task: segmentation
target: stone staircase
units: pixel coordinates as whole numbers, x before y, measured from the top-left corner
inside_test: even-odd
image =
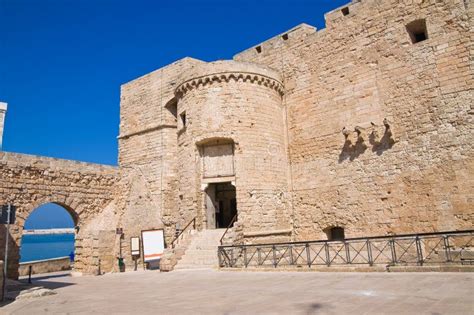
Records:
[[[212,268],[218,268],[218,260],[217,249],[220,244],[220,240],[225,230],[223,229],[215,229],[213,230],[203,230],[193,234],[183,256],[178,261],[174,269],[175,270],[193,269]]]

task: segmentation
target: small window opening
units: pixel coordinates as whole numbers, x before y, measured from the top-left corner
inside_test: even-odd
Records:
[[[187,122],[186,119],[186,112],[182,112],[180,115],[180,117],[182,124],[183,127],[186,127]]]
[[[256,49],[257,53],[261,53],[262,51],[262,50],[261,46],[258,46],[254,49]]]
[[[282,39],[284,40],[288,40],[288,34],[284,34],[283,36],[282,34]]]
[[[350,11],[349,12],[349,7],[344,7],[346,8],[342,8],[341,11],[343,15],[344,16],[345,16],[349,15]]]
[[[334,227],[327,230],[326,231],[327,236],[329,241],[343,241],[345,238],[344,228],[340,227]]]
[[[428,39],[428,35],[426,25],[426,20],[424,19],[419,19],[421,20],[416,20],[406,25],[406,28],[412,42],[414,44],[425,40]]]

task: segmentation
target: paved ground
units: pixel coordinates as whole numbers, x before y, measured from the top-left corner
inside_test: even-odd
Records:
[[[48,279],[34,280],[38,284],[55,288],[56,295],[20,300],[0,308],[0,313],[13,314],[132,314],[474,314],[474,274],[464,273],[331,273],[297,272],[222,272],[207,270],[197,271],[177,271],[169,273],[160,273],[156,271],[142,271],[96,277],[88,276],[81,277],[57,276]]]

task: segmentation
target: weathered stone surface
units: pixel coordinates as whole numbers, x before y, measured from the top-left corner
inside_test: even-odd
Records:
[[[474,216],[473,205],[473,187],[472,113],[473,87],[471,18],[473,5],[462,1],[366,1],[350,3],[347,17],[338,9],[326,15],[327,29],[316,32],[305,24],[287,33],[288,41],[278,36],[260,45],[261,53],[252,48],[235,56],[236,60],[264,64],[278,70],[282,76],[286,92],[283,102],[287,110],[289,122],[290,188],[294,220],[294,240],[325,238],[324,229],[334,226],[343,226],[348,236],[437,231],[472,228]],[[428,37],[426,41],[412,44],[405,25],[420,18],[426,18]],[[387,134],[383,125],[384,117],[390,122],[391,134]],[[341,132],[344,127],[350,131],[347,142]],[[361,136],[352,131],[360,126]]]
[[[138,236],[146,229],[164,229],[166,242],[170,244],[177,229],[181,229],[195,217],[197,229],[215,228],[220,202],[211,196],[219,183],[234,187],[238,218],[236,226],[225,239],[226,243],[253,243],[326,238],[332,227],[343,227],[346,237],[470,229],[474,223],[473,96],[472,4],[468,1],[411,1],[366,0],[356,1],[326,14],[326,29],[318,31],[313,27],[303,24],[234,56],[234,61],[207,62],[185,58],[123,85],[121,89],[119,151],[119,169],[1,153],[0,158],[0,203],[12,201],[19,204],[19,223],[14,227],[13,238],[18,247],[23,222],[34,207],[46,202],[58,202],[77,216],[80,229],[77,238],[78,271],[93,273],[117,270],[116,257],[122,255],[128,268],[133,266],[130,250],[130,237]],[[415,43],[411,25],[426,25],[425,40]],[[124,228],[123,239],[113,233],[116,227]],[[170,266],[177,260],[167,257]]]
[[[0,152],[0,204],[12,203],[17,207],[16,218],[16,223],[10,226],[10,236],[8,270],[11,277],[18,277],[19,248],[21,244],[21,237],[25,221],[31,212],[38,207],[46,203],[55,203],[64,207],[72,216],[78,228],[76,235],[76,257],[75,270],[87,272],[86,268],[97,268],[97,263],[92,266],[87,262],[94,255],[99,255],[88,243],[99,231],[104,229],[115,230],[115,225],[108,225],[96,226],[104,212],[104,208],[114,200],[113,188],[119,177],[117,168],[109,166],[85,163],[13,153]],[[0,256],[4,256],[5,230],[6,226],[2,225],[0,233]],[[96,229],[90,229],[87,225],[93,225]],[[82,249],[87,245],[87,250]],[[88,263],[89,267],[85,267]]]

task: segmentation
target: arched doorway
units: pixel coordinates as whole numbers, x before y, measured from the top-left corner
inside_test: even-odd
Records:
[[[56,203],[46,203],[34,209],[25,220],[20,249],[20,270],[23,264],[33,261],[45,260],[69,256],[71,263],[74,259],[75,239],[75,228],[77,225],[77,219],[74,215],[73,211],[65,206],[60,205]]]

